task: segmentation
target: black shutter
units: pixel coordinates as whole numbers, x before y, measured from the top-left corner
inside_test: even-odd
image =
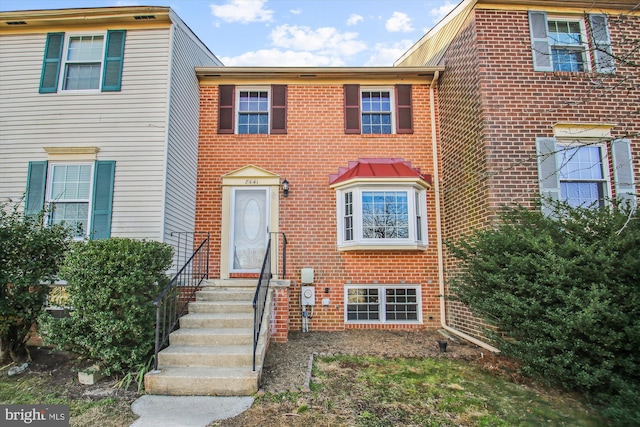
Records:
[[[271,133],[276,134],[287,134],[287,85],[272,85],[271,90]]]
[[[219,85],[219,111],[218,134],[234,134],[234,105],[235,85]]]
[[[399,134],[413,134],[412,111],[412,85],[400,84],[402,85],[396,85],[396,99],[397,121],[397,128],[396,132]]]
[[[356,134],[361,132],[360,125],[361,118],[360,115],[360,85],[354,84],[344,85],[344,105],[345,127],[345,133],[350,134]]]

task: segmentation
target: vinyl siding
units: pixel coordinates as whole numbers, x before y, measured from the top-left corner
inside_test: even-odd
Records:
[[[176,20],[173,31],[172,67],[169,112],[169,130],[168,134],[164,237],[165,241],[177,245],[175,232],[192,232],[195,227],[195,210],[198,149],[199,101],[199,84],[194,70],[195,66],[207,66],[222,65],[190,32],[181,21]],[[191,245],[189,244],[186,253],[191,254]],[[185,260],[175,260],[180,264]]]
[[[121,92],[104,93],[96,92],[38,94],[46,34],[0,35],[0,200],[19,199],[24,194],[28,161],[48,159],[43,147],[57,146],[66,147],[99,146],[98,160],[116,160],[112,225],[112,236],[143,238],[161,240],[167,105],[169,40],[170,34],[168,29],[127,30]]]

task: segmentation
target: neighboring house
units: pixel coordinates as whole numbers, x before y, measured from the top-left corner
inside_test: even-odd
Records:
[[[149,239],[176,244],[177,232],[194,231],[199,109],[199,86],[193,67],[221,65],[219,61],[169,7],[110,7],[96,8],[0,12],[0,201],[17,200],[26,195],[26,213],[35,213],[50,207],[47,222],[72,224],[77,238],[101,239],[112,236]]]
[[[285,325],[273,338],[286,340],[286,329],[301,330],[303,323],[303,301],[307,308],[309,330],[337,331],[351,328],[434,329],[440,326],[438,275],[438,218],[434,184],[436,110],[433,77],[440,67],[394,68],[198,67],[196,71],[201,87],[200,147],[197,200],[196,231],[211,231],[210,278],[258,278],[270,234],[273,238],[273,272],[282,280],[282,234],[286,235],[286,281],[289,289],[276,297],[275,319]]]
[[[444,239],[454,240],[487,223],[501,206],[516,203],[533,207],[538,195],[566,201],[573,205],[603,205],[614,199],[636,205],[636,184],[640,178],[640,117],[638,110],[640,95],[640,65],[638,51],[640,44],[640,15],[636,0],[601,1],[527,1],[507,2],[465,0],[397,61],[397,67],[442,66],[446,69],[438,80],[442,179]],[[481,323],[459,304],[448,303],[446,321],[453,327],[479,337]],[[447,277],[455,271],[456,261],[447,255],[445,269]],[[549,206],[542,203],[543,212]]]

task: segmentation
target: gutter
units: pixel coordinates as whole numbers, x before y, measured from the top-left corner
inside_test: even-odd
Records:
[[[440,71],[435,71],[434,76],[431,82],[429,94],[430,96],[430,104],[432,144],[433,158],[433,185],[435,197],[436,231],[437,241],[438,265],[438,278],[440,297],[440,311],[441,325],[443,329],[494,353],[499,353],[500,350],[482,341],[452,327],[446,324],[445,288],[444,277],[444,264],[442,234],[440,195],[439,172],[437,133],[434,89],[439,77]]]

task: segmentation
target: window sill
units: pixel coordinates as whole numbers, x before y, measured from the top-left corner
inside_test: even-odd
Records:
[[[342,245],[338,245],[338,251],[342,252],[345,251],[369,251],[373,250],[380,251],[387,250],[410,251],[424,251],[428,248],[426,244],[371,244],[354,243],[356,244]]]
[[[386,321],[364,320],[345,320],[345,325],[420,325],[424,323],[420,320],[416,320],[394,321]]]

